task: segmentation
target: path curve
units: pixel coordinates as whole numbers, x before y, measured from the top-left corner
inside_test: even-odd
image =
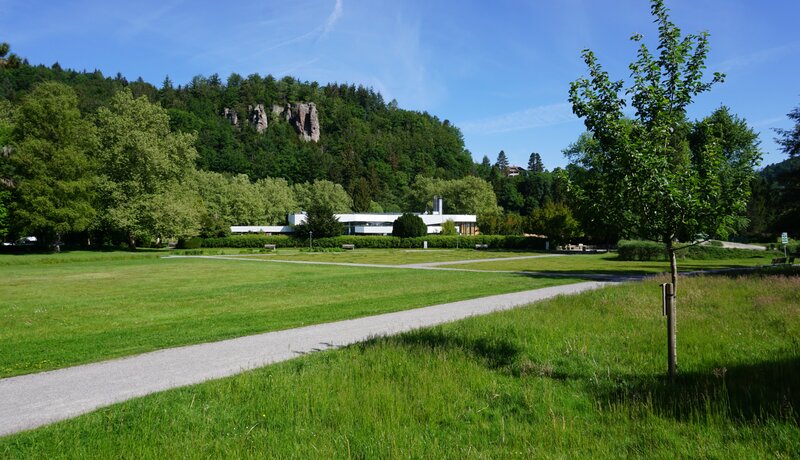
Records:
[[[0,379],[0,436],[34,428],[73,417],[109,405],[156,392],[229,376],[308,353],[344,346],[378,336],[389,335],[497,311],[510,309],[548,298],[599,288],[608,284],[604,282],[583,282],[579,283],[486,297],[373,316],[249,336],[222,341],[161,350],[135,356],[22,376]]]

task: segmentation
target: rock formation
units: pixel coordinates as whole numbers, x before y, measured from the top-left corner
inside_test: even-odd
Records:
[[[268,129],[270,116],[275,121],[282,119],[293,126],[303,141],[319,142],[321,131],[318,112],[315,103],[299,103],[282,105],[272,105],[270,114],[267,113],[264,104],[258,104],[254,106],[248,106],[248,120],[258,133],[263,133]],[[238,115],[235,109],[223,108],[223,116],[234,126],[239,127]]]
[[[251,105],[249,108],[250,114],[250,122],[255,128],[258,133],[263,133],[267,129],[268,125],[268,121],[267,114],[264,108],[263,104],[257,104],[254,109]]]
[[[292,122],[301,137],[305,141],[311,141],[318,142],[320,137],[320,128],[317,109],[315,103],[300,103],[292,106]]]
[[[237,113],[234,109],[228,108],[224,108],[223,111],[223,115],[233,126],[237,126],[238,128],[238,117]]]

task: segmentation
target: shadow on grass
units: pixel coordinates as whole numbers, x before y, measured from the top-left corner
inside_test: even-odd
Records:
[[[451,351],[458,350],[466,353],[482,362],[489,369],[499,369],[511,365],[519,355],[520,351],[516,344],[508,340],[493,335],[472,339],[458,335],[448,334],[437,328],[412,331],[393,338],[392,343],[409,348],[415,349]]]
[[[800,357],[729,367],[715,368],[705,372],[692,372],[679,374],[674,383],[670,382],[667,376],[652,376],[615,378],[615,385],[609,384],[606,390],[590,390],[599,402],[620,404],[634,410],[638,409],[651,410],[662,416],[668,416],[680,421],[690,421],[708,418],[721,418],[742,424],[765,423],[776,420],[790,421],[800,425]]]
[[[762,424],[785,420],[800,426],[800,357],[796,357],[730,367],[713,368],[700,372],[687,372],[679,374],[675,382],[671,383],[666,375],[627,375],[611,373],[592,383],[593,376],[580,373],[561,372],[556,368],[529,361],[520,347],[510,340],[494,335],[472,338],[457,334],[450,334],[436,328],[410,332],[384,340],[408,349],[426,352],[464,353],[489,370],[514,378],[545,378],[562,381],[583,382],[588,395],[604,406],[610,405],[635,415],[653,414],[685,422],[709,420],[721,420],[741,424]]]

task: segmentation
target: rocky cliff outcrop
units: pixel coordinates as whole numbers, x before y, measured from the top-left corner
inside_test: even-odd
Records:
[[[223,115],[233,126],[237,126],[238,128],[238,117],[237,113],[234,109],[228,108],[224,108],[223,111]]]
[[[303,141],[319,142],[321,132],[318,112],[315,103],[297,103],[295,104],[287,104],[286,106],[272,105],[272,113],[274,117],[283,118],[295,128]]]
[[[249,107],[250,117],[250,121],[258,133],[263,133],[268,127],[268,117],[263,104],[257,104],[254,108],[251,106]]]
[[[291,121],[303,140],[318,142],[320,137],[320,129],[317,109],[315,103],[300,103],[292,106],[292,119]]]
[[[254,106],[248,106],[248,120],[258,133],[263,133],[268,129],[270,117],[273,122],[283,120],[293,126],[302,140],[307,141],[319,142],[321,131],[318,111],[314,102],[280,105],[272,105],[270,115],[266,110],[264,104],[258,104]],[[223,108],[222,114],[231,125],[239,127],[238,115],[235,109],[229,108]]]

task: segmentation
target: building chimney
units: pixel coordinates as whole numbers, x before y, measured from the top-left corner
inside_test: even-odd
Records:
[[[434,196],[433,201],[433,213],[434,215],[438,215],[443,214],[443,202],[442,197],[438,196]]]

